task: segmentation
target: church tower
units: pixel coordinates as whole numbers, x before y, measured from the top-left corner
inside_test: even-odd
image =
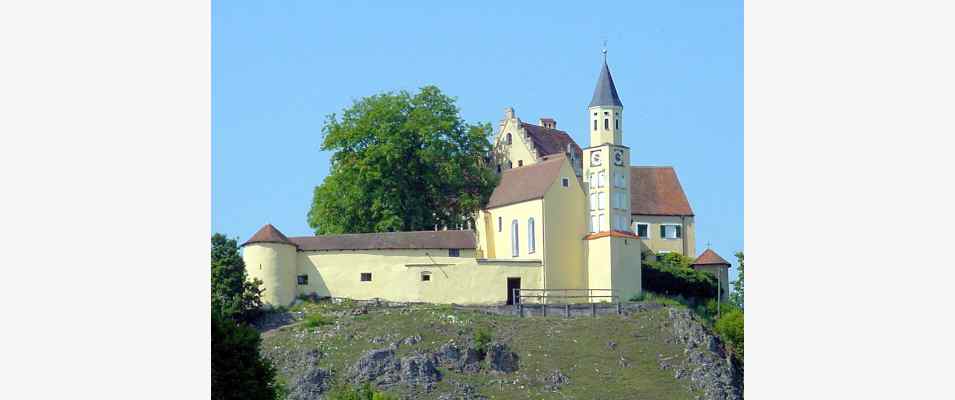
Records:
[[[622,144],[623,108],[606,61],[606,50],[604,50],[604,62],[588,109],[590,137],[590,147],[584,149],[584,179],[588,184],[588,196],[590,208],[590,222],[591,232],[618,231],[631,232],[630,221],[630,149]]]
[[[587,263],[588,288],[598,290],[611,289],[616,301],[625,300],[641,293],[641,246],[639,238],[632,232],[631,224],[630,187],[630,149],[622,144],[623,108],[608,67],[604,50],[604,60],[591,101],[587,109],[591,142],[589,147],[584,149],[583,172],[588,199],[588,216],[589,234],[584,237]]]

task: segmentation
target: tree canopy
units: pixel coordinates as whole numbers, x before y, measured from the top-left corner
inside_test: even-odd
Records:
[[[430,230],[440,227],[456,228],[472,218],[473,213],[486,204],[497,182],[497,175],[487,167],[486,158],[489,153],[491,124],[467,124],[460,116],[454,99],[445,95],[436,86],[426,86],[413,95],[405,91],[385,93],[363,98],[344,110],[340,118],[334,114],[328,116],[323,128],[322,150],[334,151],[330,172],[322,184],[316,187],[308,217],[309,224],[317,234],[355,233],[391,231]]]
[[[744,253],[741,251],[735,254],[738,261],[738,279],[733,282],[733,289],[730,295],[730,301],[742,309],[744,306]]]
[[[240,399],[253,399],[270,400],[283,398],[284,388],[278,383],[274,368],[270,362],[258,353],[261,340],[259,333],[252,328],[238,324],[234,321],[213,313],[211,328],[212,345],[211,354],[212,399],[217,400]]]
[[[211,294],[212,312],[226,318],[230,318],[242,321],[249,321],[259,312],[262,306],[261,299],[261,281],[248,281],[244,264],[239,252],[236,240],[228,238],[220,233],[215,233],[211,239]]]

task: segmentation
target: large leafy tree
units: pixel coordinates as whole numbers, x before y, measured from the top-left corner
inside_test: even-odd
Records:
[[[237,399],[268,400],[283,398],[284,388],[277,382],[274,368],[268,360],[261,357],[259,349],[261,339],[259,333],[250,327],[238,324],[231,319],[223,317],[217,313],[213,313],[211,328],[212,346],[211,356],[212,399],[217,400]]]
[[[262,306],[261,297],[260,280],[248,281],[244,264],[239,252],[236,240],[228,238],[224,235],[217,233],[212,236],[211,243],[211,292],[212,312],[226,318],[231,318],[240,321],[247,322],[256,316]]]
[[[738,279],[733,282],[733,290],[730,295],[730,301],[739,307],[743,309],[744,301],[744,253],[742,251],[735,253],[738,261]]]
[[[322,150],[334,151],[330,173],[321,185],[315,188],[313,200],[308,216],[309,225],[319,234],[422,230],[446,227],[453,229],[471,218],[474,212],[486,203],[497,182],[497,176],[487,166],[485,160],[489,153],[491,128],[489,124],[468,124],[463,121],[453,98],[446,96],[435,86],[426,86],[413,95],[405,91],[379,94],[358,100],[339,117],[333,114],[328,117],[323,128]]]

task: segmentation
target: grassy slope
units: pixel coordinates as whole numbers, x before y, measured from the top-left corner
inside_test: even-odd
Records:
[[[318,366],[334,371],[338,380],[364,351],[381,348],[404,337],[420,335],[423,341],[413,346],[402,345],[398,351],[399,357],[417,350],[430,353],[451,339],[465,344],[478,326],[488,327],[496,340],[505,342],[520,355],[520,370],[511,374],[463,374],[441,369],[444,377],[431,394],[417,393],[415,398],[436,398],[440,393],[452,391],[451,380],[475,385],[480,393],[495,399],[604,399],[627,398],[654,399],[691,399],[700,394],[691,391],[685,383],[675,379],[670,371],[660,370],[657,356],[683,358],[683,347],[667,343],[668,331],[661,326],[666,319],[666,309],[659,309],[623,317],[575,318],[545,317],[523,318],[487,315],[471,311],[455,310],[446,306],[419,307],[412,309],[370,310],[368,315],[352,316],[342,312],[350,306],[322,302],[302,304],[295,309],[309,314],[320,313],[334,320],[334,324],[311,329],[299,324],[266,333],[262,346],[264,353],[275,361],[280,372],[289,380],[296,367],[279,355],[318,349],[324,352]],[[557,392],[548,391],[541,380],[557,368],[571,380]],[[384,344],[370,344],[370,338],[388,337]],[[410,394],[398,388],[391,390],[396,394]],[[609,341],[617,342],[616,349],[610,350]],[[629,367],[622,366],[621,357],[629,363]]]

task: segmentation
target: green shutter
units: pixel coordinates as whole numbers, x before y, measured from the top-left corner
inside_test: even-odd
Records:
[[[664,225],[660,225],[660,238],[662,239],[666,237],[665,232],[665,227]]]
[[[676,236],[677,238],[681,238],[682,237],[681,226],[676,226]]]

